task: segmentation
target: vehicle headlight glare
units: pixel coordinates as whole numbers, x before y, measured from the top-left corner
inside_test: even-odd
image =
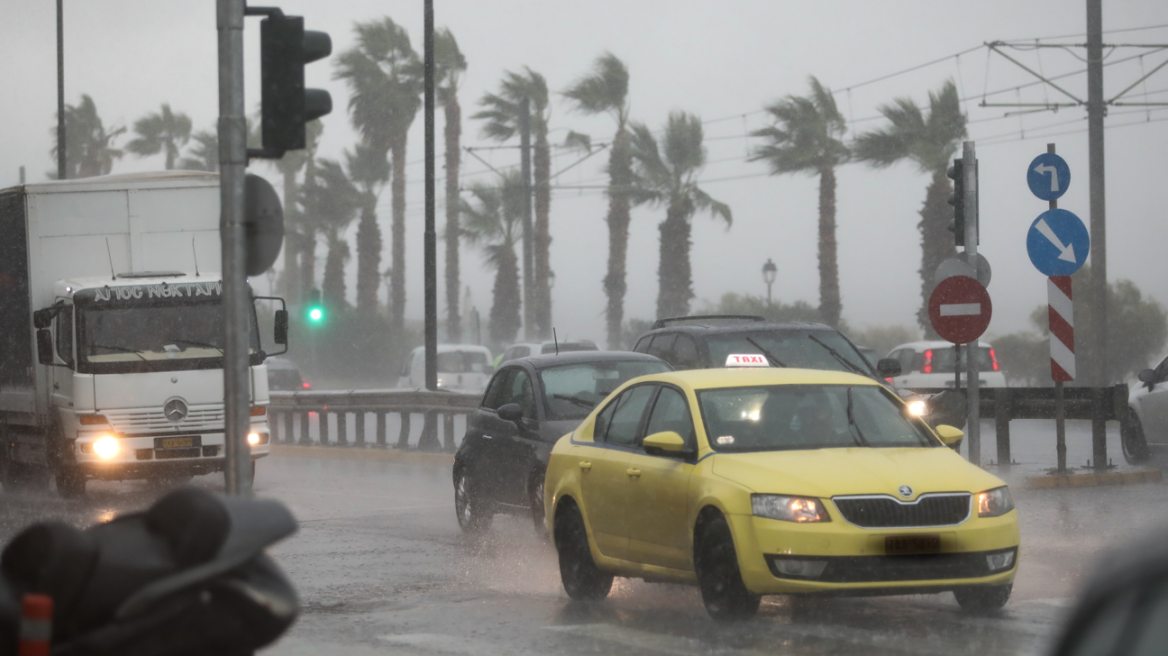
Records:
[[[257,432],[253,432],[248,434],[247,438],[248,444],[254,446],[260,444],[260,436]]]
[[[768,494],[753,494],[751,497],[753,514],[756,516],[797,523],[826,522],[832,521],[820,499]]]
[[[910,415],[917,417],[923,416],[927,413],[928,409],[927,405],[923,399],[915,399],[907,403],[907,408]]]
[[[117,455],[120,449],[118,440],[112,436],[106,435],[95,441],[93,445],[93,450],[100,458],[107,459],[112,459]]]
[[[995,489],[982,492],[977,495],[978,513],[979,517],[995,517],[1003,515],[1009,512],[1015,508],[1014,502],[1007,486],[1003,486]]]

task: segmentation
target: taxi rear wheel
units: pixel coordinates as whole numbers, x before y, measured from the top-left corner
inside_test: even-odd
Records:
[[[956,599],[963,610],[974,612],[981,612],[994,611],[1003,608],[1009,600],[1012,589],[1012,584],[997,586],[987,586],[960,588],[953,591]]]
[[[460,527],[464,533],[480,533],[489,529],[494,514],[480,492],[475,489],[474,481],[464,465],[456,470],[454,478],[456,516]]]
[[[602,572],[596,565],[591,553],[586,530],[583,519],[578,508],[573,503],[562,506],[555,519],[555,544],[558,552],[561,577],[564,588],[570,598],[578,601],[599,600],[607,597],[613,584],[613,576]]]
[[[721,515],[707,521],[700,527],[695,558],[695,564],[703,601],[710,616],[717,621],[736,621],[749,619],[756,614],[762,597],[750,592],[743,581],[731,532],[725,519]]]

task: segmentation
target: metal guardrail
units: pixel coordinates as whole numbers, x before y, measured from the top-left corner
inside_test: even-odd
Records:
[[[981,390],[979,408],[982,419],[994,418],[996,431],[997,463],[1011,464],[1010,421],[1016,419],[1055,419],[1057,410],[1055,388],[1023,388],[985,388]],[[1108,467],[1105,421],[1118,421],[1123,432],[1129,429],[1128,385],[1118,384],[1110,387],[1063,387],[1064,419],[1092,420],[1092,467],[1099,469]],[[956,391],[952,388],[915,388],[911,391],[924,395],[946,392],[951,395]],[[962,416],[959,424],[964,424],[966,419]],[[937,423],[947,423],[943,419]]]
[[[310,437],[309,413],[319,413],[319,445],[366,447],[373,446],[406,449],[411,429],[411,414],[424,414],[423,430],[417,446],[418,450],[451,452],[455,450],[454,419],[456,415],[472,413],[480,404],[481,395],[452,392],[436,392],[425,390],[394,389],[390,390],[350,390],[279,392],[270,392],[269,423],[274,443],[309,445],[313,443]],[[394,441],[390,442],[387,433],[387,415],[400,415],[400,427]],[[348,414],[356,414],[355,440],[348,440]],[[368,414],[374,414],[374,441],[366,440]],[[330,437],[329,415],[338,415],[336,440]],[[437,421],[441,415],[443,423],[442,440],[438,438]],[[300,437],[295,440],[293,426],[298,422],[301,428]]]

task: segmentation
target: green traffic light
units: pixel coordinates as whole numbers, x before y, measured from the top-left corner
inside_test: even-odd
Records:
[[[323,310],[319,307],[314,307],[309,310],[308,316],[310,320],[315,323],[318,323],[322,321],[324,316]]]

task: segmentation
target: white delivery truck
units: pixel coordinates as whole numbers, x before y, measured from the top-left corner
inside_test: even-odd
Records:
[[[0,190],[0,481],[5,489],[46,488],[52,477],[62,497],[82,496],[88,479],[182,479],[224,470],[224,377],[222,367],[223,317],[219,229],[220,203],[218,175],[192,172],[160,172],[109,176],[26,185]],[[269,397],[263,351],[253,306],[249,318],[250,344],[251,430],[248,436],[253,463],[270,452],[266,407]],[[282,309],[275,313],[275,343],[287,344],[287,312]]]

